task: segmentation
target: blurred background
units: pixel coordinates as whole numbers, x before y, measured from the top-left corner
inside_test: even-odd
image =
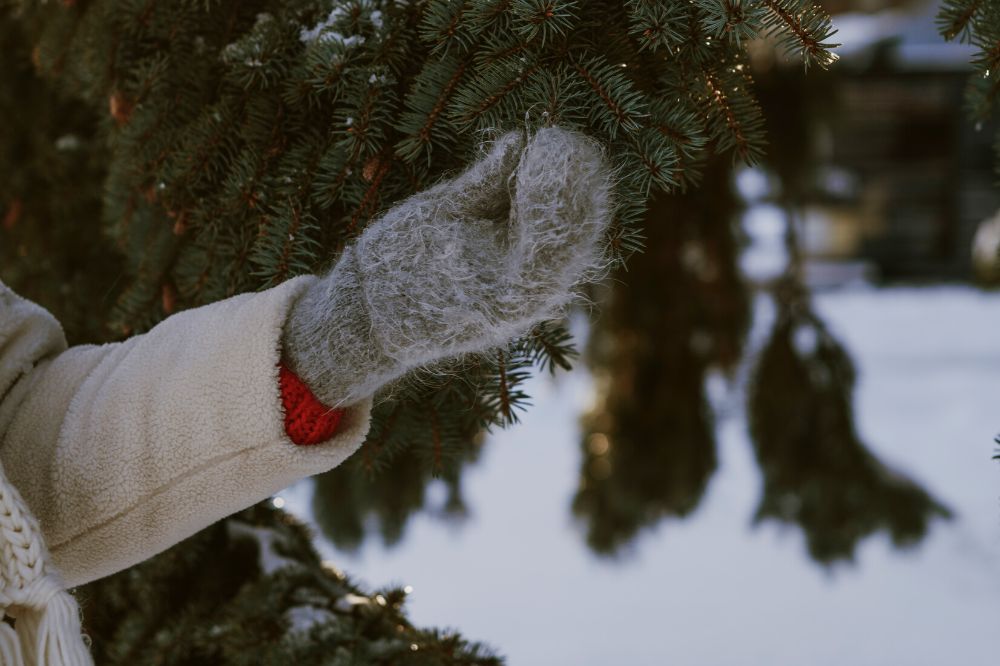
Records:
[[[990,462],[1000,424],[1000,293],[995,291],[1000,201],[990,123],[970,121],[964,105],[972,48],[942,40],[935,22],[937,2],[830,1],[841,59],[827,72],[814,72],[776,58],[772,44],[756,44],[752,65],[770,136],[768,155],[756,169],[711,163],[698,190],[656,201],[644,252],[591,296],[597,307],[575,315],[571,328],[583,362],[529,381],[533,405],[515,426],[486,435],[442,478],[404,451],[374,475],[347,466],[289,489],[273,499],[316,528],[323,555],[374,587],[392,582],[411,586],[410,615],[416,623],[460,627],[467,636],[499,646],[511,664],[997,664],[996,622],[1000,614],[1000,466]]]

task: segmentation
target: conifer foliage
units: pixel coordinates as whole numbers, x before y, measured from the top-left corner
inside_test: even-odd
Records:
[[[85,609],[85,632],[92,637],[95,663],[104,666],[128,666],[155,664],[166,666],[272,665],[319,666],[395,665],[420,666],[499,666],[502,660],[481,644],[468,642],[452,631],[416,629],[404,615],[404,602],[411,590],[403,585],[365,593],[341,571],[319,559],[312,547],[310,535],[284,512],[261,504],[209,528],[151,560],[78,592]]]
[[[376,0],[261,0],[241,2],[90,1],[47,3],[7,0],[5,21],[16,21],[27,37],[35,70],[65,93],[84,100],[101,116],[100,129],[110,147],[102,201],[103,229],[125,256],[126,266],[108,322],[115,336],[144,331],[171,312],[269,286],[324,265],[381,210],[467,162],[480,142],[503,129],[552,123],[579,128],[604,140],[618,168],[618,208],[611,241],[621,259],[642,245],[640,225],[650,194],[695,184],[706,157],[723,152],[750,163],[760,158],[765,140],[744,54],[749,38],[770,35],[806,64],[829,65],[832,27],[826,15],[804,0],[732,0],[588,2],[569,0],[382,1]],[[415,385],[378,411],[373,436],[385,440],[384,450],[415,443],[434,464],[450,459],[479,427],[512,422],[527,398],[516,386],[533,363],[565,367],[572,350],[560,326],[539,328],[492,362],[461,361],[448,386]]]
[[[938,15],[938,30],[946,40],[956,40],[976,47],[976,54],[971,61],[975,72],[970,78],[967,93],[967,102],[971,116],[978,125],[994,118],[996,100],[1000,90],[1000,5],[988,0],[943,0]],[[1000,136],[996,143],[996,149],[1000,153]]]
[[[774,326],[756,364],[748,398],[749,423],[756,457],[763,476],[763,493],[754,521],[770,520],[801,526],[812,558],[828,564],[841,559],[853,559],[858,543],[866,536],[884,530],[897,547],[913,546],[925,536],[933,520],[951,518],[951,511],[910,478],[880,461],[863,443],[855,427],[853,401],[856,373],[848,354],[814,310],[807,292],[793,274],[786,275],[775,287],[777,314]]]
[[[614,556],[633,543],[637,535],[665,519],[683,517],[693,512],[699,505],[717,465],[714,413],[707,397],[707,378],[718,369],[730,377],[737,372],[751,319],[751,293],[738,268],[739,247],[733,222],[742,204],[731,186],[732,164],[716,159],[706,165],[702,187],[679,195],[654,197],[650,205],[646,250],[629,261],[628,271],[617,274],[598,320],[591,326],[587,361],[595,379],[595,401],[583,420],[582,459],[579,484],[573,503],[574,514],[585,524],[587,543],[597,554]]]

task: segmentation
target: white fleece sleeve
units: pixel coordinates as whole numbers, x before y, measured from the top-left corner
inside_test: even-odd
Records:
[[[171,316],[149,332],[117,344],[67,348],[59,326],[44,310],[16,296],[0,283],[0,457],[7,475],[38,519],[57,568],[71,587],[106,576],[153,556],[216,521],[265,498],[301,478],[334,468],[355,451],[367,433],[371,403],[369,399],[347,408],[333,439],[315,446],[295,446],[285,434],[278,376],[282,327],[290,305],[316,279],[306,275],[261,293],[243,295]]]

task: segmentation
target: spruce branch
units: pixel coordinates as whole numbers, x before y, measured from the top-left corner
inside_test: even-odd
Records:
[[[552,322],[547,322],[537,325],[524,340],[523,345],[524,349],[519,351],[527,356],[531,364],[538,365],[543,372],[547,370],[550,374],[554,375],[557,367],[567,371],[571,369],[571,360],[578,356],[571,334],[562,326]]]
[[[511,388],[508,382],[507,373],[507,362],[503,350],[498,351],[497,366],[497,381],[499,388],[498,398],[499,400],[499,412],[501,419],[505,422],[511,423],[515,421],[516,417],[512,411],[511,396]]]
[[[406,104],[408,110],[401,119],[401,128],[406,137],[397,144],[397,153],[402,159],[413,162],[421,156],[425,156],[429,165],[432,157],[433,144],[447,144],[452,138],[451,131],[443,115],[449,100],[461,81],[469,65],[469,61],[455,57],[447,57],[441,61],[430,62],[415,82],[413,91],[408,98]]]
[[[684,36],[683,24],[687,16],[687,11],[681,3],[665,3],[646,0],[626,0],[625,6],[629,13],[629,33],[639,44],[639,48],[654,51],[661,48],[670,53],[682,43]]]
[[[554,67],[541,67],[534,71],[530,77],[523,85],[524,103],[528,108],[536,110],[540,117],[547,117],[552,123],[568,127],[586,128],[591,100],[589,87],[569,65],[561,64]]]
[[[968,42],[972,36],[974,20],[984,4],[982,0],[942,0],[936,22],[939,31],[945,40],[951,41],[957,39],[964,42]]]
[[[833,64],[839,57],[830,50],[840,45],[828,41],[836,33],[829,15],[811,0],[761,0],[762,5],[768,10],[769,14],[763,21],[764,28],[772,34],[779,35],[779,43],[789,53],[799,52],[805,67],[814,64],[822,68],[826,68]]]
[[[475,124],[483,128],[495,127],[499,116],[509,117],[510,113],[506,108],[497,113],[496,107],[502,104],[531,78],[543,66],[537,62],[526,65],[518,59],[508,58],[480,66],[475,75],[455,93],[451,114],[457,125],[465,127]]]
[[[472,6],[474,19],[477,27],[480,32],[488,27],[494,27],[496,22],[503,21],[509,17],[509,11],[514,0],[472,0]]]
[[[423,40],[433,46],[433,52],[442,55],[448,55],[449,51],[454,48],[465,51],[473,39],[467,23],[463,21],[469,8],[469,2],[442,0],[432,0],[427,7],[420,25],[420,35]]]
[[[579,18],[576,12],[579,3],[574,0],[513,0],[512,8],[514,19],[514,31],[528,43],[537,40],[542,48],[556,37],[565,36]]]
[[[944,0],[938,13],[937,22],[939,31],[945,39],[961,41],[972,45],[976,50],[972,63],[975,71],[970,77],[970,83],[966,95],[966,102],[973,119],[979,124],[988,121],[992,118],[996,100],[1000,90],[1000,7],[996,3],[977,0]]]
[[[642,127],[645,114],[645,98],[634,89],[630,81],[622,72],[627,64],[614,65],[599,58],[576,60],[573,64],[577,72],[589,86],[597,98],[591,112],[592,121],[603,129],[612,140],[617,139],[620,133],[637,132]]]
[[[717,38],[728,39],[738,46],[759,36],[765,23],[768,10],[767,4],[752,0],[699,0],[698,5],[702,12],[701,21],[707,33]]]
[[[391,159],[384,159],[379,163],[371,177],[370,184],[364,193],[355,211],[352,216],[346,233],[352,234],[363,227],[362,221],[367,222],[375,213],[379,207],[380,188],[394,163]]]
[[[710,117],[710,136],[716,140],[722,150],[734,150],[735,155],[748,164],[754,164],[760,159],[763,149],[761,145],[763,121],[756,100],[748,94],[744,87],[745,83],[741,75],[741,70],[731,68],[718,71],[705,71],[702,76],[707,92],[707,100],[714,112]]]

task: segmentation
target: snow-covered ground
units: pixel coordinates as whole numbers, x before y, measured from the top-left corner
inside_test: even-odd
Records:
[[[409,611],[416,624],[459,627],[467,637],[485,640],[507,655],[512,666],[564,664],[589,665],[882,666],[994,666],[1000,662],[1000,464],[990,459],[1000,427],[1000,296],[954,286],[929,288],[853,288],[819,295],[817,307],[853,354],[861,375],[856,403],[862,437],[881,458],[914,477],[957,513],[953,522],[936,522],[926,540],[914,550],[899,552],[882,536],[865,541],[854,565],[823,570],[807,558],[800,533],[771,526],[749,527],[761,486],[746,432],[739,386],[717,392],[720,466],[699,510],[686,521],[668,521],[641,536],[628,556],[610,562],[590,554],[568,508],[579,474],[578,417],[590,398],[590,381],[583,367],[555,379],[534,379],[535,406],[517,427],[491,437],[480,463],[465,475],[465,492],[474,516],[459,529],[422,515],[411,522],[402,545],[387,551],[374,539],[352,556],[323,545],[324,554],[373,587],[395,582],[413,585]],[[301,514],[308,505],[308,482],[284,494],[289,507]],[[754,338],[759,340],[771,315],[767,300],[759,300]]]

